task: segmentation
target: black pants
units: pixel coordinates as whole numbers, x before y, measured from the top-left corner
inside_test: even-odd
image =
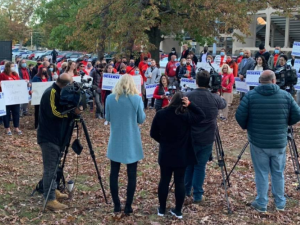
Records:
[[[145,110],[147,108],[148,104],[148,98],[145,98],[145,103],[144,101]],[[151,100],[151,107],[155,107],[154,106],[155,99],[153,97]]]
[[[136,182],[137,166],[137,162],[131,164],[127,164],[127,174],[128,178],[127,191],[127,196],[126,205],[127,207],[131,207],[136,187]],[[121,163],[115,162],[111,160],[111,164],[110,181],[110,188],[113,201],[115,206],[120,206],[120,202],[118,194],[118,179],[120,167]]]
[[[6,106],[6,114],[7,115],[3,116],[4,127],[7,128],[11,127],[10,126],[10,122],[11,114],[12,114],[14,128],[18,128],[19,127],[20,113],[20,104],[16,104],[18,105],[12,105]]]
[[[35,109],[34,114],[35,125],[35,129],[37,129],[38,125],[39,113],[39,105],[35,105],[34,108]]]
[[[160,166],[161,177],[158,189],[158,196],[160,205],[160,209],[165,212],[166,206],[166,202],[168,194],[170,181],[172,176],[173,171],[174,172],[175,190],[176,206],[176,210],[180,212],[181,212],[182,206],[184,202],[185,194],[185,190],[184,181],[185,171],[186,167],[176,167],[178,168],[172,167],[168,167]]]

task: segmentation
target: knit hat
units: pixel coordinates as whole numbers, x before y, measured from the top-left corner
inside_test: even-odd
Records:
[[[265,46],[262,42],[259,46],[260,51],[261,50],[265,49]]]

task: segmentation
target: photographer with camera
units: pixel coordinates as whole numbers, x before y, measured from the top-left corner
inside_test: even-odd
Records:
[[[276,77],[273,71],[267,70],[260,75],[260,85],[256,87],[245,95],[236,112],[236,119],[242,129],[247,129],[252,161],[254,166],[257,195],[256,199],[252,202],[251,206],[259,212],[266,212],[268,203],[269,173],[271,174],[272,188],[272,193],[274,197],[275,204],[278,211],[284,211],[286,203],[286,199],[284,193],[284,171],[286,160],[286,150],[288,131],[288,127],[296,123],[300,120],[300,109],[291,95],[287,92],[280,89],[276,82]]]
[[[39,123],[37,131],[37,141],[40,146],[42,151],[43,165],[44,172],[43,173],[43,194],[45,199],[47,198],[47,194],[51,184],[52,179],[61,150],[64,145],[63,141],[66,134],[67,128],[69,124],[69,120],[68,115],[62,115],[62,112],[64,112],[64,107],[60,103],[60,95],[61,89],[68,85],[68,84],[72,82],[72,77],[68,74],[64,73],[59,76],[56,82],[44,92],[40,104]],[[56,188],[57,184],[55,183],[50,191],[50,192],[46,208],[53,211],[62,210],[68,208],[68,206],[63,204],[58,201],[60,199],[64,199],[68,198],[68,195],[60,193]],[[75,113],[80,115],[80,110],[76,107]]]
[[[191,197],[192,186],[193,188],[193,197],[195,203],[200,203],[203,199],[203,195],[204,191],[202,187],[204,182],[206,165],[212,153],[213,143],[215,139],[215,136],[217,124],[217,119],[219,110],[226,108],[226,101],[220,96],[216,93],[212,93],[208,90],[211,76],[207,71],[202,71],[197,73],[196,78],[196,83],[198,88],[186,94],[189,100],[197,106],[201,108],[204,113],[206,118],[200,122],[192,124],[191,129],[192,143],[198,163],[195,165],[187,167],[185,175],[185,181],[186,195]]]
[[[185,196],[184,177],[187,165],[192,165],[196,163],[195,155],[192,148],[190,130],[192,124],[199,122],[205,118],[205,116],[200,107],[197,107],[196,105],[189,101],[187,97],[184,97],[182,92],[177,92],[172,98],[169,106],[157,112],[153,120],[150,133],[151,137],[159,143],[159,153],[158,162],[160,166],[160,170],[161,176],[158,189],[158,195],[160,206],[158,209],[158,216],[164,216],[166,209],[166,202],[168,194],[169,184],[174,171],[176,208],[171,210],[171,214],[181,219],[183,215],[181,211]]]
[[[169,104],[169,100],[167,95],[168,91],[169,81],[167,76],[166,75],[162,75],[160,78],[159,84],[155,89],[153,95],[154,100],[155,98],[155,102],[154,106],[156,110],[156,112],[167,106]]]

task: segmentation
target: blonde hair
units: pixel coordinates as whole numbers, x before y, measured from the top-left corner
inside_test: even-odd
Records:
[[[138,90],[137,89],[133,79],[131,75],[127,74],[125,74],[121,76],[121,78],[117,83],[114,88],[113,87],[112,93],[116,95],[115,99],[118,101],[119,97],[124,94],[124,95],[129,96],[127,95],[132,95],[139,94]]]
[[[223,70],[224,66],[227,66],[227,74],[229,74],[233,73],[233,72],[229,65],[227,64],[223,64],[220,71],[221,71],[222,75],[223,74]]]

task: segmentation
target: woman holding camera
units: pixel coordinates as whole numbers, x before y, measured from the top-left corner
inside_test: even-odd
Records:
[[[188,165],[192,165],[196,163],[196,159],[191,144],[191,124],[197,123],[203,120],[205,116],[202,110],[194,104],[189,101],[188,98],[183,96],[182,92],[177,92],[172,98],[170,104],[165,108],[157,112],[153,120],[150,134],[152,138],[159,142],[159,156],[158,160],[160,167],[161,178],[158,189],[158,195],[160,206],[158,209],[158,216],[164,216],[166,209],[166,203],[169,187],[169,185],[173,171],[174,173],[176,208],[171,210],[170,213],[178,218],[182,219],[182,215],[181,211],[185,196],[185,187],[184,182],[185,170]]]
[[[131,208],[136,187],[136,183],[137,165],[138,161],[144,158],[141,139],[141,136],[138,124],[142,124],[146,117],[143,108],[143,102],[136,87],[132,76],[127,74],[122,76],[115,86],[111,94],[107,97],[106,104],[106,112],[105,117],[111,124],[110,131],[110,135],[107,153],[107,157],[111,160],[110,187],[112,197],[114,204],[114,212],[121,212],[121,205],[118,193],[118,177],[121,163],[126,164],[127,166],[128,183],[127,188],[127,198],[124,213],[129,214],[133,212],[132,207]]]
[[[159,84],[155,89],[153,95],[154,100],[155,98],[155,106],[156,112],[167,106],[169,104],[169,100],[167,95],[168,91],[169,81],[166,75],[162,75],[160,78]]]

